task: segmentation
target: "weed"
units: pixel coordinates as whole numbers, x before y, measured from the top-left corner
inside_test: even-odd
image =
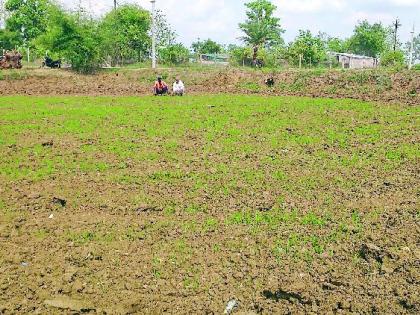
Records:
[[[155,279],[160,279],[162,275],[161,267],[162,263],[162,260],[158,257],[153,257],[152,262],[152,274]]]
[[[310,212],[304,216],[301,220],[302,224],[307,225],[311,225],[323,227],[326,223],[326,221],[322,218],[318,216],[314,213],[312,212]]]

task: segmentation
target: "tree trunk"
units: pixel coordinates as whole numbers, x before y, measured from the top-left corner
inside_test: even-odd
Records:
[[[253,62],[252,60],[253,66],[255,66],[257,65],[257,59],[259,47],[258,46],[254,46],[253,49]]]

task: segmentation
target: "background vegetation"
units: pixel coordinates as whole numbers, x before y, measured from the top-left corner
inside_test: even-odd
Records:
[[[118,66],[149,61],[151,48],[151,13],[138,5],[122,5],[98,19],[85,12],[75,13],[68,12],[50,0],[6,0],[5,7],[8,16],[5,29],[0,30],[0,48],[8,50],[17,48],[22,51],[31,51],[30,56],[35,59],[48,55],[54,58],[64,59],[75,70],[81,72],[93,72],[100,66]],[[346,39],[334,38],[325,33],[313,34],[308,30],[301,30],[292,42],[286,44],[282,37],[283,31],[280,18],[274,17],[277,7],[268,0],[255,0],[245,4],[246,20],[238,26],[243,32],[243,46],[233,45],[223,45],[211,39],[197,39],[189,48],[178,42],[176,33],[168,22],[164,13],[160,11],[156,12],[157,57],[160,64],[175,65],[187,63],[198,54],[229,54],[231,65],[261,66],[273,68],[285,65],[309,67],[331,66],[328,52],[344,52],[380,58],[383,66],[404,66],[408,57],[409,43],[401,44],[393,28],[379,23],[371,24],[367,21],[359,21],[351,37]],[[420,60],[420,33],[414,39],[414,60]]]

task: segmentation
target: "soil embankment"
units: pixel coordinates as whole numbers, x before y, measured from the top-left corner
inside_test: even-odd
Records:
[[[190,94],[225,93],[277,95],[290,95],[316,97],[350,98],[373,101],[402,103],[415,105],[420,104],[420,73],[416,71],[407,71],[395,72],[380,70],[352,70],[348,71],[334,70],[287,70],[274,73],[275,85],[271,89],[264,85],[264,80],[272,74],[260,71],[231,68],[206,68],[202,69],[188,68],[178,68],[174,69],[163,69],[156,71],[145,69],[136,70],[128,69],[105,71],[95,75],[80,75],[64,70],[48,70],[44,69],[24,70],[19,73],[2,71],[0,78],[0,95],[90,95],[94,96],[105,95],[150,95],[153,81],[157,73],[161,74],[169,84],[177,75],[181,76]]]

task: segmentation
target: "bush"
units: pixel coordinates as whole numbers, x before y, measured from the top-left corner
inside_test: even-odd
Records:
[[[229,53],[230,63],[233,65],[239,66],[248,65],[252,65],[252,48],[248,47],[243,47],[235,46],[230,48]]]
[[[381,65],[386,67],[393,66],[399,66],[404,65],[405,57],[404,59],[404,54],[402,51],[396,50],[398,51],[388,51],[382,54],[381,56],[380,63]]]
[[[413,66],[412,69],[413,70],[420,71],[420,64],[417,64]]]
[[[74,16],[60,11],[55,14],[47,28],[46,33],[39,37],[37,41],[41,47],[67,60],[71,65],[73,70],[82,73],[92,73],[99,68],[100,63],[99,38],[97,34],[97,27],[96,23],[90,20]]]
[[[167,47],[161,48],[160,48],[158,53],[159,57],[159,59],[162,63],[170,65],[177,65],[181,64],[186,63],[189,61],[189,57],[190,53],[188,49],[181,44],[174,44],[176,45],[171,45]]]

